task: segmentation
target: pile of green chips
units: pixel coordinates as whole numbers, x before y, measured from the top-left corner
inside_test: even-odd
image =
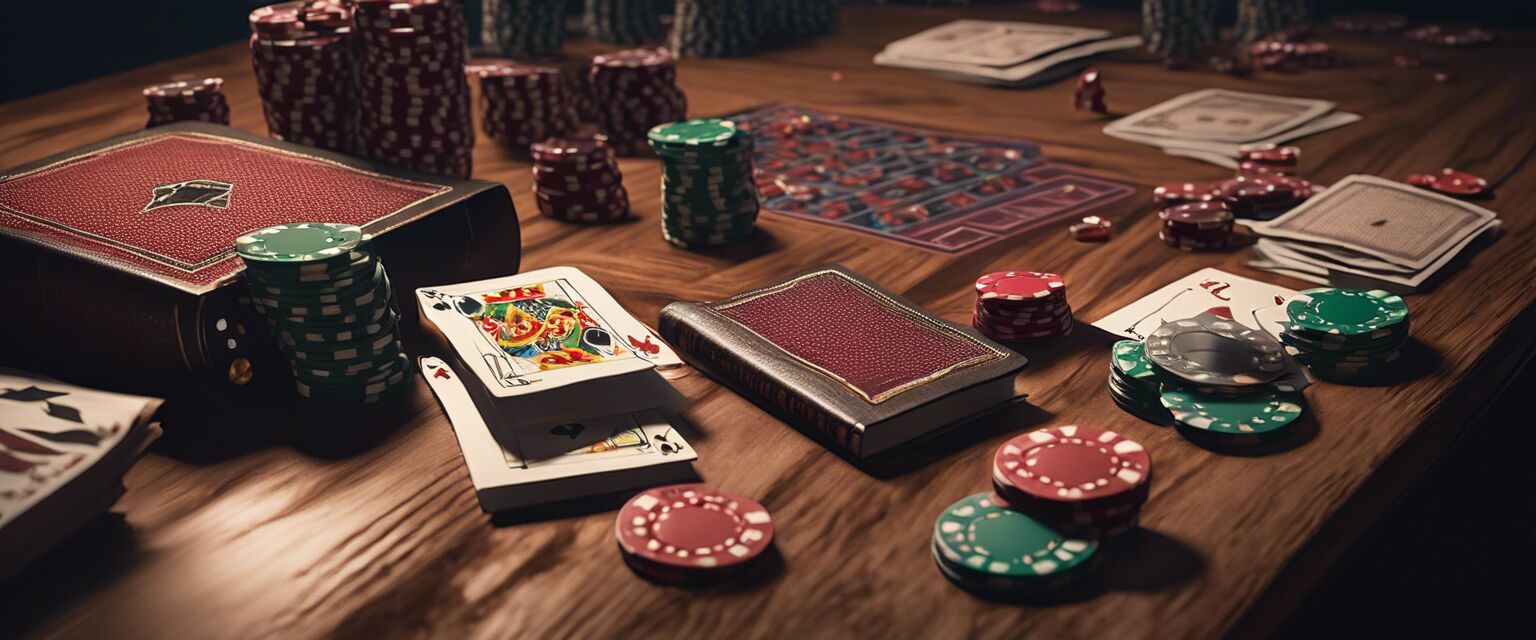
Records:
[[[754,230],[759,203],[752,162],[753,146],[751,133],[738,129],[732,121],[719,119],[699,119],[660,125],[648,131],[648,142],[662,162],[662,227],[665,238],[673,244],[685,248],[733,244],[749,237]]]
[[[957,585],[971,592],[994,597],[1027,596],[1060,589],[1077,582],[1091,571],[1098,558],[1099,545],[1096,541],[1068,538],[1024,513],[1009,507],[991,493],[985,492],[966,497],[947,508],[936,521],[931,547],[935,561],[943,575]]]
[[[281,350],[288,356],[299,394],[318,401],[347,404],[375,403],[411,386],[410,364],[399,340],[398,321],[387,271],[371,250],[368,237],[355,225],[327,223],[291,223],[259,229],[236,239],[236,249],[245,264],[251,302],[264,318]]]
[[[1204,447],[1234,449],[1272,445],[1289,437],[1293,423],[1304,413],[1301,391],[1308,384],[1300,369],[1291,364],[1281,344],[1266,333],[1211,314],[1203,314],[1199,317],[1166,323],[1142,341],[1126,340],[1114,344],[1108,386],[1116,405],[1127,412],[1154,424],[1175,426],[1183,437]]]
[[[1281,335],[1281,340],[1296,351],[1296,357],[1320,377],[1336,382],[1366,384],[1379,384],[1389,381],[1392,373],[1398,370],[1401,351],[1409,336],[1409,311],[1404,299],[1387,291],[1320,288],[1302,291],[1286,302],[1285,308],[1289,321]]]
[[[731,57],[748,55],[757,50],[762,33],[759,0],[677,0],[674,11],[673,24],[669,42],[672,49],[681,57]]]

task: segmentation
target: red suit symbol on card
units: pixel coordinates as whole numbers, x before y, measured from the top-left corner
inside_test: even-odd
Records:
[[[451,379],[451,376],[445,368],[437,368],[433,374],[434,377],[438,378],[447,379]]]
[[[1218,299],[1225,301],[1232,300],[1223,293],[1230,287],[1230,284],[1218,281],[1209,280],[1201,283],[1200,287]]]
[[[660,346],[652,341],[651,336],[647,335],[642,342],[633,336],[628,336],[627,338],[631,346],[642,352],[653,356],[659,354],[660,350]]]

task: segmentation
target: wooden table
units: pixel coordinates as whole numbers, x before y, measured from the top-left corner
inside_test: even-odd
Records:
[[[1521,80],[1513,62],[1536,53],[1529,34],[1502,33],[1493,46],[1431,53],[1456,82],[1437,84],[1427,71],[1395,68],[1391,54],[1412,49],[1397,37],[1333,39],[1358,65],[1348,69],[1236,78],[1203,71],[1173,71],[1138,57],[1102,64],[1111,109],[1125,113],[1208,86],[1328,99],[1366,119],[1302,141],[1305,174],[1325,184],[1355,172],[1395,178],[1451,165],[1495,180],[1499,196],[1486,204],[1501,214],[1509,233],[1431,294],[1410,296],[1421,372],[1411,382],[1383,389],[1317,385],[1308,391],[1317,434],[1305,446],[1267,457],[1223,457],[1116,410],[1104,386],[1107,349],[1087,338],[1036,351],[1018,386],[1038,408],[957,437],[907,472],[883,480],[866,475],[702,376],[682,377],[705,481],[762,500],[776,516],[781,564],[744,584],[692,591],[652,586],[625,569],[613,544],[611,504],[533,522],[494,525],[479,511],[450,427],[423,384],[403,412],[370,418],[361,428],[378,436],[351,451],[320,447],[279,424],[306,420],[286,406],[168,407],[169,438],[127,475],[122,520],[101,522],[0,593],[0,629],[61,636],[154,634],[160,637],[437,635],[446,637],[663,636],[957,637],[962,636],[1201,637],[1271,630],[1495,395],[1532,348],[1532,303],[1536,298],[1536,109],[1536,83]],[[1049,156],[1142,187],[1136,197],[1106,211],[1119,233],[1109,244],[1076,243],[1052,227],[959,259],[767,214],[759,240],[727,251],[702,254],[673,249],[656,233],[658,164],[634,159],[621,163],[641,223],[588,228],[541,219],[531,201],[529,167],[485,143],[476,152],[477,177],[508,183],[521,213],[525,269],[566,264],[586,269],[647,323],[674,299],[716,299],[822,262],[840,262],[954,321],[967,321],[974,276],[1001,268],[1047,269],[1065,274],[1079,318],[1091,321],[1178,277],[1207,265],[1297,288],[1304,284],[1246,268],[1247,251],[1188,255],[1159,245],[1146,184],[1223,178],[1226,170],[1102,136],[1103,118],[1071,109],[1070,80],[1023,92],[960,84],[869,62],[884,43],[961,14],[947,9],[847,8],[840,35],[739,60],[686,60],[679,71],[694,113],[712,115],[783,98],[842,113],[1040,142]],[[1028,428],[1071,423],[1100,424],[1142,441],[1155,456],[1158,476],[1139,532],[1115,543],[1090,597],[1033,607],[985,603],[949,585],[926,552],[933,519],[951,501],[988,487],[988,459],[1001,440]],[[224,76],[237,127],[264,131],[244,45],[231,45],[0,107],[0,165],[9,166],[143,126],[141,87],[179,72]],[[1134,15],[1085,13],[1044,16],[1020,8],[967,9],[967,16],[1058,21],[1135,32]],[[1460,546],[1448,546],[1407,562],[1452,562]]]

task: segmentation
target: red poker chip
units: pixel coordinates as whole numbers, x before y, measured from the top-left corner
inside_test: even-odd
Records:
[[[623,552],[643,562],[668,567],[709,572],[739,567],[759,558],[773,543],[774,529],[770,514],[761,504],[749,499],[719,491],[702,484],[679,484],[650,489],[634,496],[620,509],[615,525],[618,542]]]
[[[1273,147],[1240,150],[1239,159],[1277,166],[1295,167],[1299,160],[1300,148],[1292,146],[1279,146]]]
[[[1156,203],[1165,206],[1171,206],[1192,202],[1212,200],[1219,197],[1221,182],[1187,182],[1185,183],[1171,183],[1162,185],[1154,189],[1153,196]]]
[[[1437,174],[1414,174],[1409,176],[1408,180],[1409,184],[1428,189],[1447,195],[1467,197],[1482,195],[1488,191],[1489,185],[1485,179],[1469,173],[1448,168],[1444,168]]]
[[[1218,228],[1231,225],[1235,217],[1232,210],[1226,203],[1211,201],[1213,202],[1197,202],[1180,205],[1164,209],[1159,212],[1159,219],[1166,224],[1190,226],[1198,228]]]
[[[975,286],[980,299],[985,300],[997,299],[1018,301],[1047,299],[1065,296],[1065,281],[1058,275],[1050,273],[1025,271],[1000,271],[983,275],[976,280]]]
[[[1042,501],[1047,504],[1069,505],[1078,510],[1087,510],[1117,503],[1127,497],[1136,496],[1149,484],[1152,468],[1151,457],[1142,445],[1115,432],[1084,426],[1068,425],[1032,431],[1005,442],[994,455],[994,476],[1011,494]]]

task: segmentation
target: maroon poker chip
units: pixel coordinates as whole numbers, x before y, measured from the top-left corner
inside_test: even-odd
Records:
[[[993,476],[1007,493],[1003,497],[1013,503],[1029,503],[1037,501],[1047,505],[1064,506],[1077,510],[1087,510],[1109,508],[1130,501],[1143,500],[1151,479],[1152,463],[1150,456],[1142,445],[1115,432],[1084,426],[1069,425],[1032,431],[1005,442],[994,455]]]
[[[1446,195],[1468,197],[1483,195],[1488,192],[1489,186],[1487,180],[1473,174],[1448,168],[1446,168],[1435,174],[1411,174],[1406,181],[1415,186],[1432,190]]]
[[[995,299],[1020,301],[1058,298],[1065,296],[1066,286],[1064,280],[1057,274],[1027,271],[1000,271],[983,275],[976,280],[975,287],[979,297],[984,300]]]
[[[1163,209],[1159,213],[1159,219],[1167,226],[1178,226],[1202,229],[1220,228],[1230,226],[1234,219],[1233,211],[1226,203],[1214,201],[1189,203]]]
[[[701,484],[680,484],[654,488],[637,494],[620,509],[615,525],[616,534],[622,553],[645,564],[708,573],[740,567],[759,559],[773,544],[774,528],[770,513],[760,504],[747,498],[723,492]]]
[[[1153,192],[1154,202],[1165,207],[1194,202],[1211,200],[1219,197],[1221,185],[1219,182],[1185,182],[1165,184],[1155,188]]]

